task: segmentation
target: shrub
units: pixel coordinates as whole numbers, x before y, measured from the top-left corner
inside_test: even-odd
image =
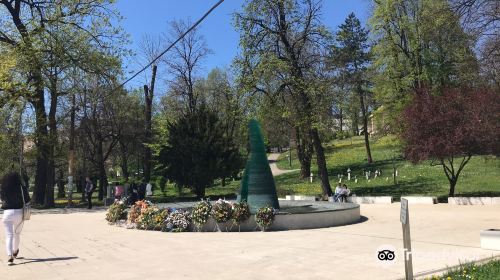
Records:
[[[338,131],[337,133],[336,131],[335,138],[341,140],[346,139],[350,137],[350,133],[347,131]]]
[[[176,210],[170,213],[166,219],[165,218],[164,224],[163,231],[172,232],[182,232],[186,231],[189,225],[190,221],[190,213],[181,209],[180,210]]]
[[[211,212],[212,216],[217,223],[224,223],[230,220],[232,216],[232,208],[231,204],[224,200],[220,199],[212,206],[212,208]]]
[[[106,220],[111,223],[115,223],[120,220],[128,218],[127,217],[127,210],[126,212],[127,207],[125,203],[122,201],[118,201],[116,202],[115,202],[110,206],[106,215]]]
[[[206,223],[207,222],[210,215],[212,206],[211,205],[209,201],[210,200],[203,200],[201,201],[195,205],[191,213],[191,220],[193,224],[196,228],[197,230],[201,230],[202,228]]]
[[[266,231],[272,224],[274,220],[275,216],[275,209],[271,207],[261,207],[257,212],[255,216],[255,220],[257,224],[262,231]]]

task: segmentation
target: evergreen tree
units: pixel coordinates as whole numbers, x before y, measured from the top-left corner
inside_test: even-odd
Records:
[[[346,19],[344,23],[339,26],[339,30],[336,34],[336,38],[337,44],[332,48],[333,57],[332,55],[333,64],[337,71],[338,75],[345,78],[348,90],[356,94],[359,100],[359,110],[355,110],[356,115],[361,110],[364,137],[368,163],[372,163],[372,159],[368,136],[368,122],[369,108],[367,100],[369,94],[367,86],[368,85],[367,74],[367,68],[370,62],[368,46],[368,31],[361,27],[360,22],[352,12]]]
[[[224,125],[216,114],[203,106],[195,111],[181,117],[174,123],[167,124],[168,129],[167,144],[160,149],[158,160],[159,164],[158,169],[162,171],[163,175],[168,179],[180,186],[189,188],[200,198],[205,197],[205,189],[213,184],[214,180],[220,178],[226,178],[230,177],[242,169],[244,162],[232,138],[227,135]]]

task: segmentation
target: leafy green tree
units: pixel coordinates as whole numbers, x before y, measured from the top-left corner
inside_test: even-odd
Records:
[[[368,164],[373,162],[369,143],[368,124],[369,107],[367,100],[369,94],[367,68],[370,62],[368,39],[368,31],[361,27],[360,22],[352,12],[346,19],[344,23],[339,26],[339,30],[336,34],[336,40],[337,44],[332,47],[332,63],[338,71],[338,75],[345,78],[350,90],[354,92],[358,96],[363,125],[363,130]]]
[[[301,176],[306,177],[310,168],[310,162],[305,161],[302,152],[311,145],[314,147],[321,184],[324,196],[330,196],[332,192],[328,177],[324,152],[319,132],[321,124],[317,112],[322,110],[326,89],[324,85],[325,79],[321,76],[323,64],[323,56],[324,46],[329,34],[321,22],[320,15],[321,6],[319,2],[314,0],[284,0],[276,1],[253,0],[246,1],[243,12],[235,14],[235,25],[240,34],[240,45],[242,49],[242,56],[238,61],[241,71],[240,75],[241,81],[249,92],[253,92],[281,98],[287,106],[287,112],[292,118],[297,136],[297,146],[301,167]]]
[[[156,170],[161,171],[166,178],[180,186],[189,188],[200,198],[205,197],[205,189],[213,184],[214,180],[220,178],[226,178],[240,171],[244,165],[244,161],[241,156],[238,148],[231,137],[227,135],[225,126],[218,117],[216,113],[212,112],[202,105],[199,109],[183,116],[175,122],[169,122],[168,129],[167,144],[161,148],[158,158],[159,165]]]
[[[374,80],[376,96],[377,100],[384,105],[385,112],[390,120],[394,124],[403,107],[408,103],[415,89],[428,85],[436,93],[449,86],[468,85],[474,85],[477,75],[477,65],[471,47],[471,39],[464,31],[460,24],[458,17],[449,6],[449,2],[445,0],[380,0],[375,2],[373,14],[370,21],[375,41],[374,50],[374,68],[377,73]]]
[[[0,15],[2,19],[0,27],[0,49],[15,54],[16,74],[7,79],[9,87],[3,88],[6,83],[2,83],[0,91],[7,93],[2,97],[13,98],[21,96],[31,103],[34,112],[36,123],[35,127],[36,163],[35,185],[33,198],[33,202],[37,204],[43,204],[48,207],[53,206],[54,166],[54,150],[57,143],[54,139],[58,139],[56,122],[58,102],[58,98],[66,91],[62,89],[63,78],[70,76],[68,72],[62,73],[65,69],[69,69],[68,64],[79,64],[80,70],[99,72],[99,67],[92,63],[101,61],[95,56],[93,60],[87,56],[89,49],[98,49],[103,53],[119,54],[113,51],[112,44],[121,34],[118,29],[113,27],[110,20],[117,15],[110,7],[111,1],[76,0],[40,1],[5,0],[0,2]],[[45,108],[49,104],[49,113]],[[47,93],[51,94],[47,101]],[[15,86],[21,84],[22,88]]]

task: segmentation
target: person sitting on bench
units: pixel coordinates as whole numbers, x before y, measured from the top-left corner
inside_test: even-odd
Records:
[[[343,184],[339,189],[338,194],[336,195],[338,203],[339,202],[347,202],[347,196],[351,195],[350,194],[350,190],[347,188],[346,184]],[[337,192],[337,187],[336,189],[336,194]]]
[[[339,202],[339,196],[341,195],[342,191],[342,186],[339,182],[339,184],[337,184],[333,198],[334,198],[334,202]]]

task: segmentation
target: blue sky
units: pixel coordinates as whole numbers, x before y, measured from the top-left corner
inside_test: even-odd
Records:
[[[206,12],[218,0],[118,0],[117,5],[118,10],[124,18],[121,24],[130,37],[131,43],[130,48],[139,54],[139,44],[144,34],[157,35],[167,30],[167,23],[172,20],[185,19],[190,19],[194,22]],[[212,68],[228,66],[239,51],[238,48],[239,36],[232,25],[232,13],[241,11],[244,0],[226,0],[201,23],[199,30],[206,40],[208,47],[212,50],[212,54],[207,57],[203,64],[203,73],[208,73]],[[323,20],[325,25],[334,30],[343,22],[349,13],[354,12],[364,24],[369,17],[370,0],[323,0]],[[134,71],[148,62],[137,59],[127,63],[127,71]],[[142,84],[140,75],[128,85],[131,86]]]

